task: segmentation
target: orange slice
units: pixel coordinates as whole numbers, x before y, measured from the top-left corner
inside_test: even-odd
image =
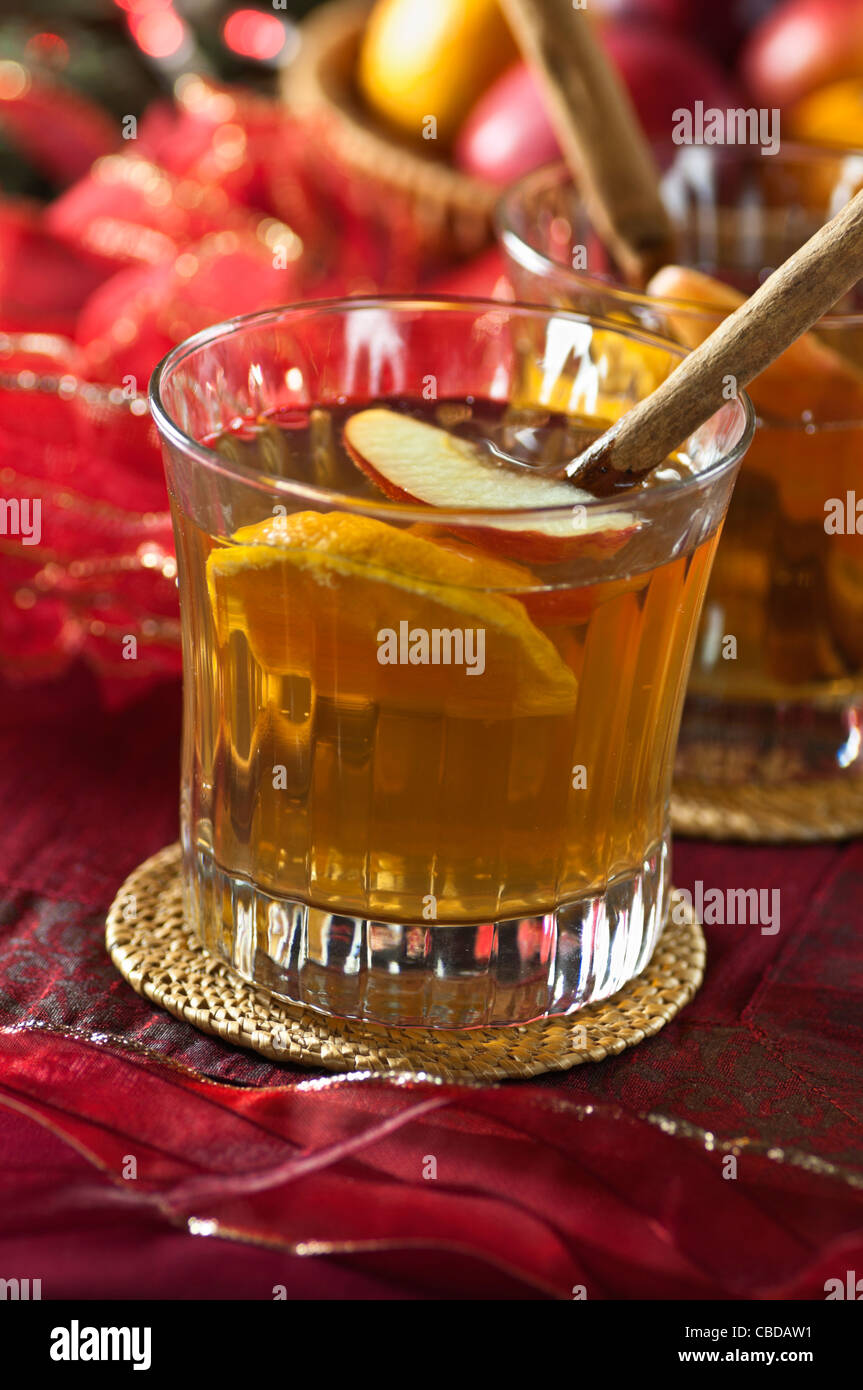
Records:
[[[524,601],[529,593],[540,583],[527,566],[489,554],[467,536],[450,534],[444,527],[434,523],[413,523],[403,533],[429,541],[438,548],[457,555],[474,571],[474,584],[488,591],[498,591],[515,596]]]
[[[489,554],[464,535],[454,536],[438,525],[418,523],[408,528],[410,534],[421,536],[433,541],[437,546],[460,555],[474,567],[480,583],[488,590],[501,591],[516,597],[523,604],[531,618],[543,627],[587,623],[600,600],[600,591],[603,600],[621,586],[607,583],[603,585],[568,587],[564,585],[544,586],[527,567]],[[620,581],[629,587],[629,581]]]
[[[537,628],[517,599],[482,586],[481,563],[375,519],[340,513],[305,512],[270,519],[237,531],[229,545],[212,550],[207,563],[207,577],[218,639],[225,646],[236,633],[243,634],[256,661],[270,675],[309,678],[320,697],[378,702],[381,706],[486,718],[565,713],[573,709],[577,688],[576,678],[553,643]],[[491,573],[492,587],[501,576]]]
[[[863,374],[851,363],[809,331],[794,343],[746,389],[758,411],[774,420],[791,421],[810,416],[815,424],[863,420]],[[723,318],[742,304],[746,296],[703,272],[668,264],[649,281],[647,291],[651,296],[715,308]],[[716,325],[710,317],[687,314],[682,303],[681,312],[667,309],[663,315],[668,331],[691,350],[712,333]]]

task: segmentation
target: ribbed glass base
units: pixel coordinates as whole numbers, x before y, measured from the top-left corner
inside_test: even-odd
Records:
[[[615,992],[644,968],[651,956],[665,920],[669,891],[667,837],[634,869],[613,876],[603,890],[585,894],[546,913],[513,919],[449,925],[440,923],[400,924],[329,912],[273,894],[221,868],[208,851],[199,849],[187,857],[185,875],[186,909],[206,948],[226,961],[242,977],[284,999],[335,1016],[390,1025],[453,1028],[519,1024],[549,1016],[567,1014]]]

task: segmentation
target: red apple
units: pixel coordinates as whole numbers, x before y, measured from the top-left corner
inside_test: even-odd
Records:
[[[863,0],[785,0],[751,35],[741,55],[741,72],[755,100],[767,106],[788,106],[822,85],[845,78],[863,75]]]
[[[738,95],[726,75],[705,53],[685,39],[644,25],[606,25],[601,38],[627,85],[647,137],[660,143],[671,138],[674,111],[681,107],[692,108],[696,101],[723,109],[738,106]],[[474,107],[461,130],[454,149],[455,162],[467,172],[503,185],[559,155],[559,149],[535,78],[524,64],[518,64],[500,77]]]
[[[547,116],[538,85],[532,72],[524,62],[518,62],[505,71],[487,90],[472,109],[458,135],[453,152],[456,164],[467,172],[501,185],[508,184],[529,170],[559,158],[558,142]]]
[[[657,141],[670,140],[673,127],[673,113],[678,107],[693,108],[695,101],[702,101],[706,107],[725,109],[739,105],[739,95],[733,82],[709,54],[697,45],[678,35],[663,32],[649,25],[621,24],[603,26],[603,43],[625,81],[643,127],[649,137]]]
[[[710,53],[726,60],[731,58],[747,28],[766,12],[773,0],[590,0],[590,9],[603,20],[648,24],[703,44]]]

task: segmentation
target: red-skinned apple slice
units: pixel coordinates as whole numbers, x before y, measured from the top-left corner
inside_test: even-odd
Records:
[[[538,521],[527,530],[521,520],[501,518],[478,525],[451,524],[449,530],[475,537],[486,547],[522,560],[551,563],[578,554],[608,555],[620,548],[640,525],[634,515],[599,508],[593,515],[591,494],[565,481],[486,463],[471,441],[389,409],[376,407],[351,415],[344,427],[345,446],[355,463],[390,499],[448,509],[490,511],[568,509],[568,514]]]

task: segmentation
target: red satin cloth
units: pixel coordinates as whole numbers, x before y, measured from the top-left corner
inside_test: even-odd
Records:
[[[62,684],[4,693],[5,726],[0,736],[0,1009],[0,1263],[43,1280],[43,1296],[270,1296],[281,1283],[292,1297],[569,1297],[578,1285],[592,1298],[824,1298],[824,1281],[863,1267],[863,1183],[861,1071],[863,960],[859,931],[863,846],[767,850],[680,843],[674,877],[680,886],[781,888],[781,929],[774,937],[751,927],[710,927],[707,981],[691,1005],[656,1037],[612,1060],[532,1082],[464,1088],[363,1078],[310,1080],[305,1070],[277,1065],[198,1033],[140,999],[114,972],[102,948],[105,910],[126,873],[176,835],[179,689],[170,681],[126,709],[97,713],[94,677],[79,667]],[[737,1178],[723,1176],[732,1144],[737,1156]],[[121,1176],[128,1155],[137,1159],[137,1179]],[[436,1179],[423,1176],[430,1155],[436,1160]]]

